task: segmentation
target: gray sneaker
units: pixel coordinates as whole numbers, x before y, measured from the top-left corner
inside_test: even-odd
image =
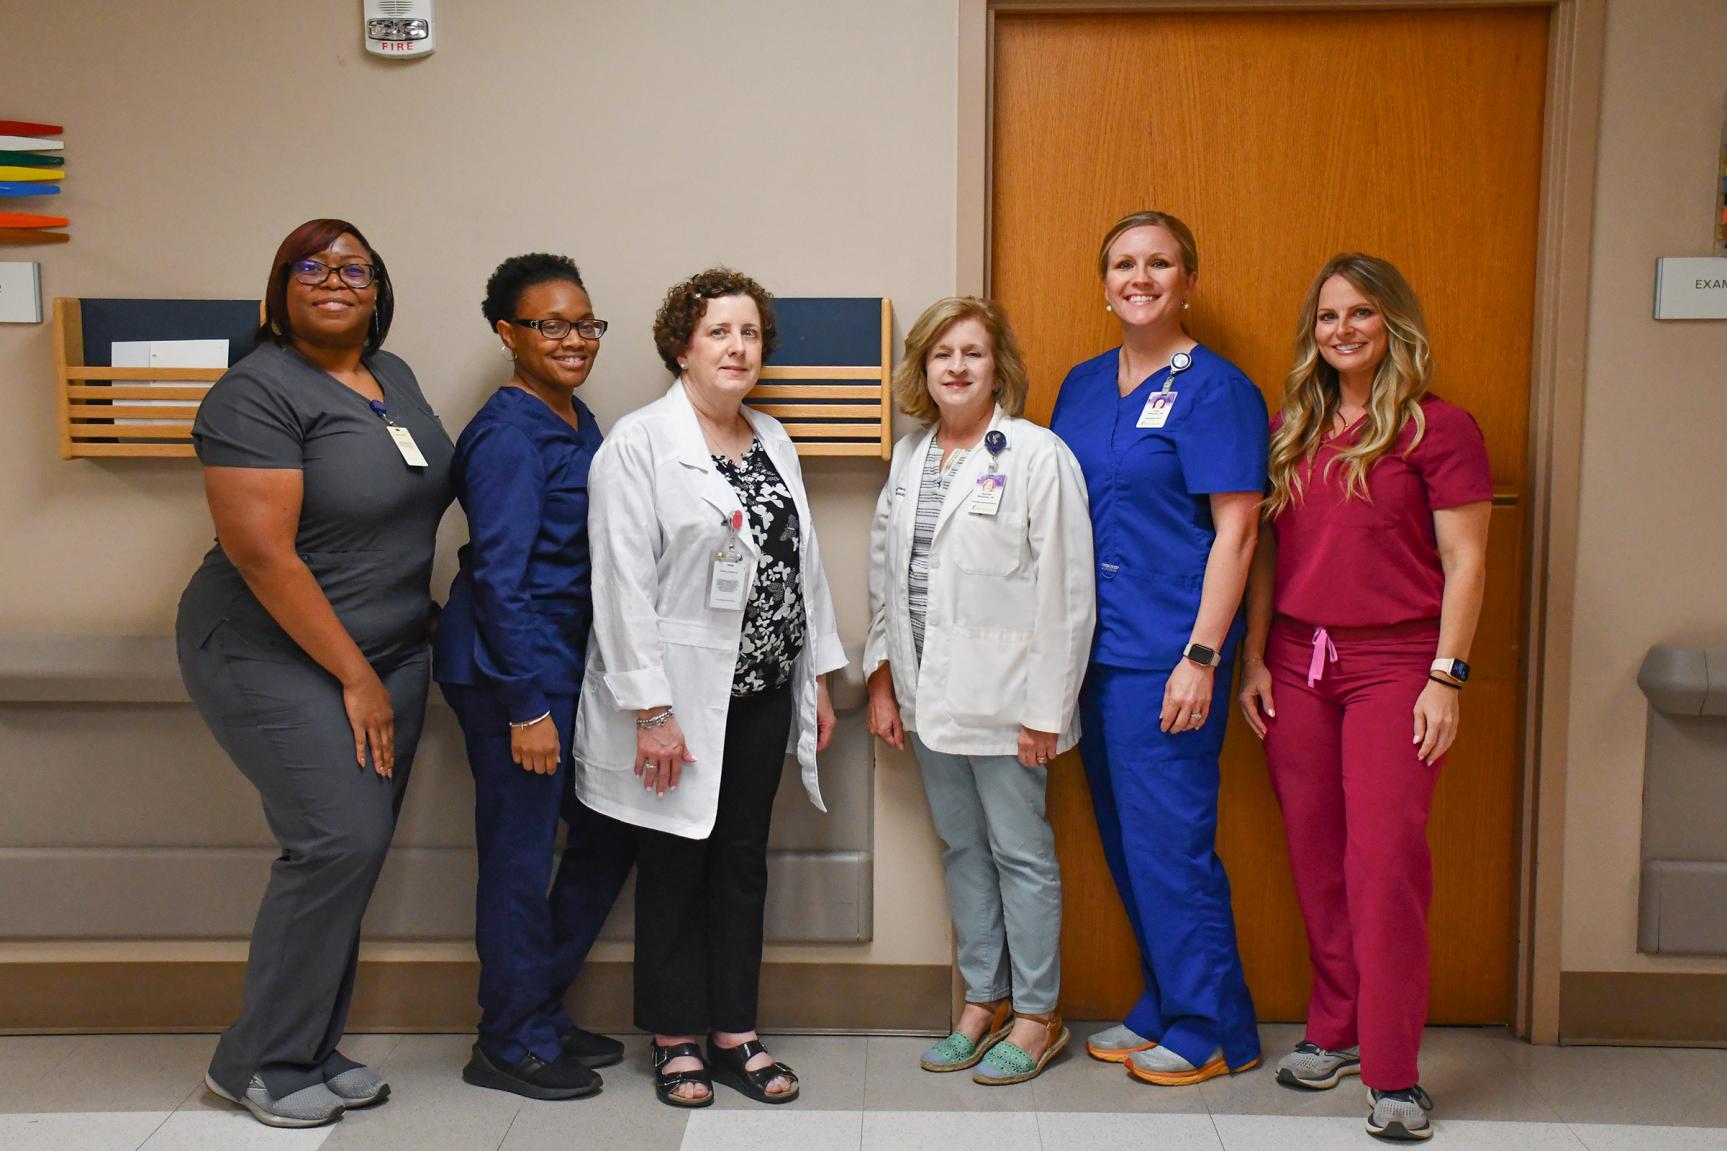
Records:
[[[383,1102],[390,1096],[390,1087],[382,1077],[368,1067],[355,1066],[325,1081],[326,1088],[341,1100],[347,1109],[358,1109]]]
[[[1370,1089],[1370,1094],[1374,1104],[1366,1123],[1367,1133],[1386,1140],[1417,1141],[1429,1139],[1433,1133],[1427,1113],[1434,1109],[1434,1100],[1417,1084],[1405,1090],[1386,1092]]]
[[[1284,1056],[1277,1065],[1276,1079],[1287,1086],[1317,1090],[1335,1087],[1343,1077],[1360,1074],[1359,1046],[1340,1051],[1329,1050],[1304,1039],[1292,1052]]]
[[[1125,1063],[1136,1052],[1157,1046],[1153,1041],[1137,1034],[1123,1024],[1111,1027],[1093,1034],[1086,1042],[1086,1049],[1091,1058],[1106,1062]]]
[[[272,1098],[259,1075],[253,1075],[243,1097],[237,1098],[225,1090],[207,1073],[205,1079],[206,1087],[219,1097],[242,1106],[261,1122],[272,1127],[291,1128],[305,1128],[327,1125],[342,1118],[347,1104],[322,1084],[315,1084],[280,1099]]]

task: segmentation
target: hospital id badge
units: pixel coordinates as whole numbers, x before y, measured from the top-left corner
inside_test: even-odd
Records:
[[[1136,424],[1138,429],[1158,429],[1164,427],[1178,397],[1178,393],[1174,391],[1157,391],[1149,395]]]
[[[712,610],[741,610],[745,605],[747,588],[748,562],[740,556],[717,551],[712,559],[707,605]]]
[[[724,546],[712,554],[707,605],[712,610],[741,610],[745,605],[747,594],[748,566],[739,548],[738,533],[743,527],[744,519],[742,510],[733,512],[727,523],[730,533]]]
[[[977,477],[976,488],[968,503],[968,511],[973,515],[994,516],[998,514],[1006,483],[1005,473],[991,472]]]
[[[411,467],[421,468],[428,466],[428,462],[419,449],[410,432],[407,428],[392,424],[386,428],[395,445],[405,461]]]

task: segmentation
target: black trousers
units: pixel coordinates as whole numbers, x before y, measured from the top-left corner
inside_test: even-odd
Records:
[[[767,845],[773,804],[782,773],[792,715],[793,692],[789,687],[732,700],[729,708],[716,822],[708,838],[697,840],[645,828],[638,829],[634,990],[635,1025],[648,1033],[701,1035],[713,1031],[746,1032],[756,1028],[767,877]]]

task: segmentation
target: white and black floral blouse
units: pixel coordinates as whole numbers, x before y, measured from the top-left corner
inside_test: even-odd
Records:
[[[737,493],[762,556],[751,594],[745,606],[741,643],[732,686],[733,697],[748,696],[783,687],[791,681],[795,663],[805,644],[806,624],[800,565],[800,519],[788,488],[757,438],[737,464],[720,454],[712,457],[716,467]]]

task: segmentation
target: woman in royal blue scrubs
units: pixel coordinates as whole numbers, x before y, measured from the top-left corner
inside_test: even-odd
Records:
[[[508,259],[491,275],[482,311],[514,369],[463,431],[456,448],[453,481],[470,529],[436,641],[434,673],[464,732],[475,788],[478,871],[476,927],[482,1019],[464,1081],[541,1100],[580,1098],[598,1091],[602,1081],[593,1069],[622,1059],[622,1044],[574,1025],[562,1004],[635,859],[633,832],[576,800],[569,779],[575,707],[582,681],[592,609],[587,521],[589,465],[602,440],[594,415],[574,393],[587,380],[607,325],[596,317],[576,265],[564,256],[536,253]],[[554,847],[560,816],[569,827],[561,862]]]
[[[1172,215],[1144,211],[1122,218],[1105,235],[1098,259],[1107,308],[1121,324],[1122,345],[1073,368],[1063,383],[1050,424],[1081,463],[1089,491],[1097,572],[1097,623],[1091,663],[1081,697],[1082,753],[1104,852],[1140,949],[1145,990],[1122,1024],[1092,1036],[1086,1048],[1095,1059],[1124,1064],[1137,1080],[1164,1085],[1191,1084],[1256,1065],[1260,1055],[1254,1010],[1238,956],[1227,876],[1215,851],[1220,753],[1228,717],[1232,663],[1244,627],[1239,609],[1257,535],[1257,508],[1266,478],[1268,426],[1264,397],[1236,366],[1189,337],[1180,323],[1196,284],[1197,253],[1191,230]]]

